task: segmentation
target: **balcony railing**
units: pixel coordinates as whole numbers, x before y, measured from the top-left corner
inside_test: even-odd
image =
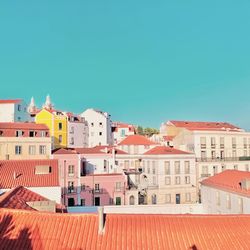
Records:
[[[196,162],[218,162],[233,161],[250,161],[250,157],[248,156],[244,156],[240,157],[232,157],[216,158],[196,158]]]
[[[201,174],[202,179],[203,178],[210,177],[212,175],[210,174]]]

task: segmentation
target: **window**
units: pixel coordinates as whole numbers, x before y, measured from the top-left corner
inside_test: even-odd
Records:
[[[39,148],[39,154],[41,155],[45,155],[46,153],[46,146],[42,145],[40,145]]]
[[[85,206],[85,199],[81,199],[81,206]]]
[[[180,184],[180,177],[178,176],[176,177],[175,178],[175,184],[178,185]]]
[[[247,150],[244,150],[244,155],[246,158],[247,154]]]
[[[102,127],[103,125],[103,123],[101,122],[99,122],[99,126]]]
[[[69,165],[68,168],[68,175],[70,176],[74,176],[74,165]]]
[[[238,170],[238,165],[234,165],[234,170]]]
[[[122,129],[120,133],[121,138],[122,137],[125,137],[126,133],[125,135],[125,129]]]
[[[112,205],[113,205],[113,198],[109,198],[109,204]]]
[[[81,191],[85,191],[86,187],[85,184],[81,184]]]
[[[165,171],[165,175],[170,175],[170,162],[169,161],[165,161],[164,163]]]
[[[216,205],[220,206],[220,194],[217,190],[216,195]]]
[[[171,203],[171,194],[166,194],[165,197],[165,203]]]
[[[30,145],[29,148],[29,154],[31,155],[35,155],[35,151],[36,147],[34,145]]]
[[[234,136],[232,139],[232,148],[236,148],[236,138]]]
[[[224,147],[224,137],[220,137],[220,148],[223,149]]]
[[[121,191],[121,182],[116,182],[115,190],[117,191]]]
[[[19,110],[17,111],[21,111],[21,105],[18,105],[17,109]]]
[[[185,176],[185,184],[190,184],[190,176]]]
[[[95,192],[100,192],[100,184],[95,184]]]
[[[116,197],[116,205],[121,205],[121,197]]]
[[[135,198],[132,194],[129,198],[129,205],[135,205]]]
[[[156,176],[153,176],[153,185],[156,185]]]
[[[73,145],[74,145],[74,137],[71,137],[70,140],[70,144]]]
[[[204,161],[206,160],[206,151],[201,151],[201,160]]]
[[[165,177],[165,185],[170,185],[171,183],[171,178],[169,177]]]
[[[211,155],[212,159],[215,159],[216,157],[216,152],[215,151],[211,151]]]
[[[124,162],[124,166],[127,170],[129,167],[129,162],[130,161],[126,160]]]
[[[190,174],[190,162],[189,161],[185,161],[185,174]]]
[[[220,151],[220,158],[223,159],[224,159],[224,151]]]
[[[191,200],[191,194],[190,193],[186,193],[185,196],[186,202],[190,202]]]
[[[157,198],[156,194],[154,194],[151,196],[152,204],[157,204]]]
[[[215,137],[211,137],[211,148],[215,148],[216,146],[216,142]]]
[[[236,150],[233,150],[232,152],[232,156],[235,160],[237,157],[237,155]]]
[[[91,127],[95,126],[94,125],[93,121],[91,124]]]
[[[74,128],[73,125],[70,129],[70,133],[74,134]]]
[[[156,169],[154,165],[152,168],[152,174],[156,174]]]
[[[62,143],[62,135],[59,135],[59,143]]]
[[[68,207],[70,207],[75,206],[75,202],[74,198],[68,198]]]
[[[17,130],[16,133],[16,137],[22,137],[23,135],[23,131],[21,130]]]
[[[201,148],[203,148],[201,149],[206,148],[206,137],[201,137],[200,140]]]
[[[22,153],[22,146],[16,145],[15,148],[15,154],[17,155],[21,155]]]
[[[74,182],[70,181],[68,183],[68,193],[73,193],[74,191]]]
[[[99,136],[102,136],[102,132],[99,132]]]
[[[46,131],[41,131],[41,137],[46,137],[47,134]]]
[[[175,174],[180,174],[180,162],[179,161],[175,161],[174,165],[175,163]]]
[[[213,166],[213,175],[216,175],[218,172],[218,167],[217,166]]]
[[[59,122],[58,125],[58,129],[61,130],[62,130],[63,127],[61,122]]]
[[[230,194],[227,194],[226,199],[226,205],[227,209],[231,209],[231,199]]]
[[[243,141],[244,149],[247,149],[247,138],[244,138]]]
[[[106,160],[104,160],[104,167],[103,168],[104,172],[106,172],[108,167],[108,161]]]
[[[208,166],[202,166],[202,175],[208,175]]]
[[[36,133],[34,132],[36,131],[29,131],[29,137],[34,137]]]

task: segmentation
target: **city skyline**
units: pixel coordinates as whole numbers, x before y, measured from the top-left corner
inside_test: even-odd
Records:
[[[250,89],[249,79],[250,53],[249,47],[250,36],[247,31],[250,23],[249,15],[250,3],[244,0],[239,4],[232,1],[211,1],[205,4],[198,1],[173,3],[161,1],[156,4],[145,1],[118,3],[114,1],[107,3],[85,3],[77,0],[73,5],[65,1],[45,2],[38,4],[29,2],[29,9],[24,3],[1,3],[0,26],[1,30],[0,51],[0,65],[1,99],[23,98],[28,104],[32,95],[40,107],[48,93],[57,108],[80,113],[87,108],[91,107],[107,111],[112,115],[112,119],[145,126],[159,127],[162,122],[173,119],[182,120],[227,121],[246,129],[250,129],[250,121],[246,114],[250,107],[248,93]]]

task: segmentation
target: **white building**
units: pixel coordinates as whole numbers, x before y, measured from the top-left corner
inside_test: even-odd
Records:
[[[88,147],[88,137],[89,135],[88,130],[88,126],[86,121],[81,117],[68,112],[64,114],[66,115],[68,119],[67,124],[68,128],[68,132],[67,147],[74,148],[82,148]]]
[[[89,147],[93,147],[99,145],[112,145],[113,143],[112,122],[110,118],[110,115],[106,112],[99,111],[94,109],[87,109],[87,110],[83,112],[83,113],[79,115],[84,118],[88,125],[89,133],[89,138],[88,145]]]
[[[248,170],[250,166],[250,133],[231,124],[219,122],[190,122],[172,121],[167,124],[166,131],[170,133],[173,137],[173,143],[174,147],[182,150],[194,153],[196,157],[197,175],[198,181],[221,172],[226,169]]]
[[[250,214],[250,172],[233,170],[227,170],[223,172],[211,177],[206,179],[201,182],[201,197],[204,210],[205,211],[210,214]]]
[[[0,122],[25,122],[30,120],[29,115],[29,114],[27,111],[27,106],[25,102],[21,99],[15,99],[13,100],[0,100]]]
[[[136,131],[134,126],[133,125],[119,122],[114,122],[113,125],[114,129],[113,136],[114,140],[114,144],[116,144],[120,142],[126,138],[127,136],[136,134]]]

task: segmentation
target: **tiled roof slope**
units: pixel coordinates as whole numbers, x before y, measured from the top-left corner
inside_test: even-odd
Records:
[[[250,172],[245,171],[231,170],[226,170],[222,172],[206,179],[201,182],[202,185],[209,186],[215,188],[221,189],[227,191],[237,193],[243,195],[250,196],[250,190],[247,190],[242,188],[240,183],[244,180],[250,180]]]
[[[185,154],[190,154],[190,153],[176,149],[171,147],[161,146],[157,146],[144,153],[144,155],[164,155]]]
[[[59,186],[58,160],[0,160],[0,188],[7,189],[19,186],[30,187],[42,187]],[[45,174],[35,174],[35,166],[51,166],[51,173]],[[16,176],[16,178],[13,177]]]
[[[27,202],[40,201],[48,201],[50,200],[22,186],[18,186],[18,187],[11,189],[13,190],[8,191],[1,195],[0,196],[0,207],[3,208],[21,209],[28,210],[35,210],[27,204]],[[66,212],[66,208],[62,205],[60,204],[56,204],[56,211],[59,212]]]
[[[98,215],[92,214],[59,214],[35,212],[20,210],[0,209],[0,231],[1,247],[5,249],[95,249],[99,250],[128,249],[214,249],[249,249],[250,241],[250,216],[248,215],[186,215],[119,215],[107,214],[106,219],[104,233],[98,235]]]
[[[122,141],[117,145],[156,145],[156,143],[151,141],[147,138],[145,136],[139,135],[130,135],[128,136]]]
[[[212,130],[219,131],[223,130],[236,131],[241,131],[242,129],[232,124],[225,122],[205,122],[187,121],[177,121],[171,120],[170,123],[171,124],[177,127],[185,128],[189,130]]]
[[[9,99],[5,100],[0,100],[0,104],[9,104],[14,103],[12,104],[17,103],[18,103],[22,101],[21,99]]]
[[[96,146],[92,148],[63,148],[56,150],[53,151],[53,154],[57,155],[58,154],[112,154],[112,150],[114,149],[116,154],[127,154],[127,153],[119,149],[115,148],[111,146]]]
[[[92,214],[90,215],[75,215],[41,212],[34,212],[23,210],[0,209],[0,248],[3,249],[75,249],[83,249],[94,250],[98,244],[98,226],[97,215]]]

